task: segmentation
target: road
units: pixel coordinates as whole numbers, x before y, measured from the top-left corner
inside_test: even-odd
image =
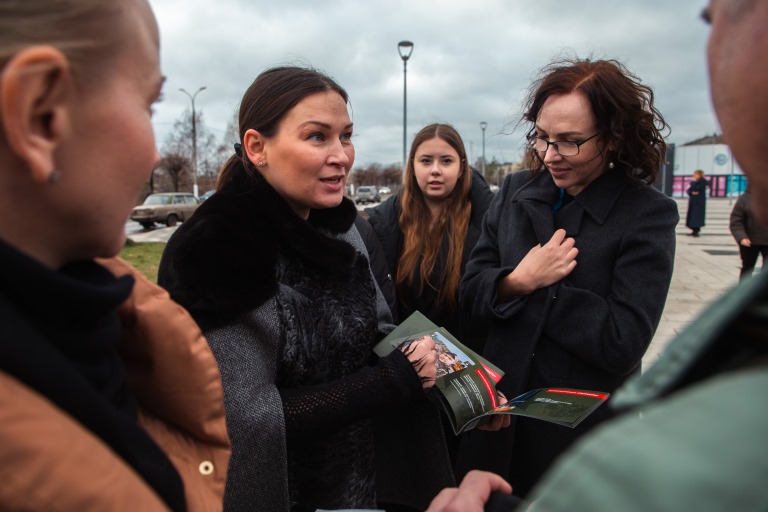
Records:
[[[125,234],[130,237],[130,235],[138,233],[144,233],[145,231],[143,227],[138,223],[134,221],[128,220],[125,226]],[[155,229],[157,228],[152,228]]]

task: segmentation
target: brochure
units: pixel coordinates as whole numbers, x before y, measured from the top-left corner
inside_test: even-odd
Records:
[[[565,388],[546,388],[534,389],[501,404],[495,387],[504,375],[503,371],[462,344],[448,330],[437,326],[417,310],[373,348],[378,356],[385,356],[401,345],[426,336],[433,338],[438,350],[437,375],[434,388],[435,395],[445,411],[456,435],[487,422],[494,414],[511,414],[543,420],[572,428],[577,425],[609,398],[610,394],[605,392]]]

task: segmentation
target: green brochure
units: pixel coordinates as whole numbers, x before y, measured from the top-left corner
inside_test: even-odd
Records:
[[[437,326],[417,310],[374,347],[374,351],[380,356],[385,356],[402,344],[412,342],[424,336],[433,338],[438,351],[437,374],[434,388],[436,399],[442,406],[456,435],[482,424],[495,414],[511,414],[543,420],[573,428],[609,398],[610,394],[604,392],[562,388],[544,388],[532,390],[504,403],[496,391],[496,385],[504,375],[503,371],[490,362],[463,345],[448,330]]]

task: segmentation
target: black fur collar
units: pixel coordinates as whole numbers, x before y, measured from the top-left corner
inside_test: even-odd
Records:
[[[256,307],[275,294],[277,290],[275,267],[280,253],[294,253],[319,270],[350,268],[357,258],[357,251],[346,242],[327,235],[344,233],[350,229],[357,214],[355,204],[347,198],[336,208],[312,211],[307,221],[299,217],[282,198],[263,178],[240,173],[234,180],[203,203],[192,217],[181,225],[170,239],[163,255],[158,276],[158,283],[167,289],[173,298],[189,310],[202,323],[220,323]]]

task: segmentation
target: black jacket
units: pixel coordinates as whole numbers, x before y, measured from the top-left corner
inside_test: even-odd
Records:
[[[481,353],[487,332],[487,321],[474,317],[466,311],[452,312],[434,307],[433,294],[424,293],[421,297],[398,297],[398,315],[400,322],[408,317],[413,311],[418,310],[436,324],[446,328],[464,344]],[[381,243],[389,270],[394,279],[396,273],[397,265],[403,244],[403,234],[399,226],[399,217],[401,209],[401,197],[398,192],[379,206],[366,209],[368,219]],[[465,241],[461,267],[463,273],[471,252],[479,238],[482,220],[493,198],[493,194],[480,174],[473,170],[470,197],[472,205],[471,217]],[[440,269],[436,269],[438,274]]]
[[[362,215],[358,215],[355,219],[354,224],[358,231],[367,249],[368,253],[371,270],[388,305],[392,314],[394,324],[400,323],[397,316],[397,306],[394,286],[393,277],[389,270],[381,244],[375,232],[370,224]]]
[[[553,205],[560,192],[547,172],[523,171],[507,177],[484,218],[482,234],[469,261],[460,290],[461,302],[474,313],[493,319],[484,355],[506,372],[499,386],[509,399],[535,387],[558,386],[613,392],[631,375],[639,371],[642,359],[659,323],[672,276],[675,247],[675,227],[679,219],[675,202],[652,187],[631,185],[617,169],[603,174],[554,214]],[[609,407],[602,407],[574,430],[518,419],[518,427],[496,433],[468,433],[478,444],[466,443],[467,467],[486,467],[505,475],[512,461],[534,479],[574,439],[597,422],[611,415]],[[496,293],[497,281],[510,273],[536,244],[545,244],[559,227],[576,240],[577,266],[564,280],[530,294],[499,303]],[[531,431],[519,447],[516,439],[523,425]],[[512,481],[517,493],[526,486]]]

